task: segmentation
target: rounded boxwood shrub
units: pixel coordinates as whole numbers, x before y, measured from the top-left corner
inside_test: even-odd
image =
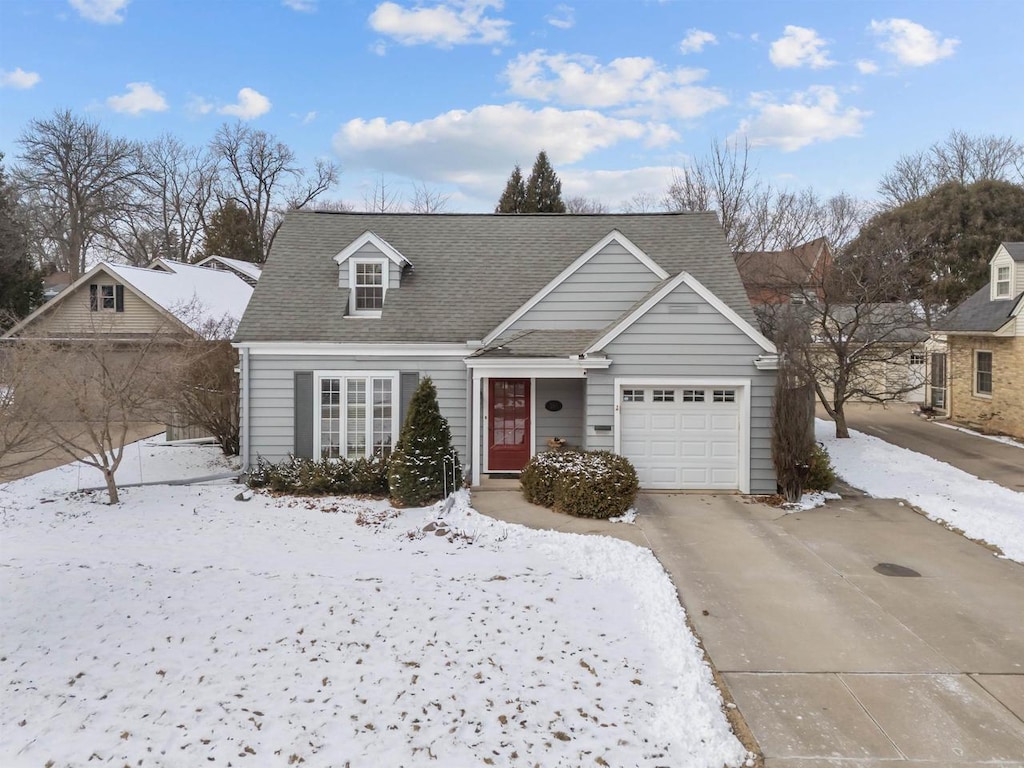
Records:
[[[812,448],[808,462],[808,473],[804,486],[806,490],[817,491],[829,491],[836,482],[836,474],[826,449],[819,443],[815,443]]]
[[[555,497],[555,485],[558,478],[567,467],[575,461],[580,454],[579,450],[561,450],[539,453],[530,459],[520,476],[521,488],[525,499],[531,503],[553,508]]]
[[[638,478],[634,468],[627,458],[605,451],[580,452],[576,451],[551,451],[533,457],[520,478],[526,500],[575,516],[605,519],[625,513],[634,503],[639,487]]]

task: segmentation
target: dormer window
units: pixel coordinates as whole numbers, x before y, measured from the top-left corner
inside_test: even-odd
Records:
[[[1009,298],[1011,294],[1011,268],[1008,266],[999,266],[996,268],[995,291],[995,298]]]
[[[388,271],[386,262],[382,260],[360,260],[352,259],[350,263],[352,272],[350,284],[352,293],[351,300],[351,311],[353,315],[380,316],[387,287],[387,279]]]

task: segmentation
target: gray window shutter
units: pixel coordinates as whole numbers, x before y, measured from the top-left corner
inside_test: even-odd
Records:
[[[124,312],[124,285],[117,285],[115,288],[115,312]]]
[[[314,399],[313,382],[313,371],[296,371],[294,375],[294,456],[305,458],[313,458]]]
[[[90,306],[90,311],[98,311],[98,288],[97,284],[89,284]]]
[[[419,372],[401,372],[400,377],[400,409],[399,413],[400,423],[399,430],[403,427],[407,416],[411,400],[419,384]]]

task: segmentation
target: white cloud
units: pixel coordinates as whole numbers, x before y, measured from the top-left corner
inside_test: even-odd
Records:
[[[577,195],[599,200],[607,205],[614,211],[637,194],[646,194],[660,201],[672,180],[674,169],[670,166],[647,166],[625,170],[574,170],[558,171],[559,177],[563,184],[563,198]]]
[[[309,111],[304,116],[301,121],[303,125],[307,125],[315,120],[317,116],[317,111]]]
[[[106,103],[113,111],[137,116],[147,111],[158,112],[166,111],[169,107],[163,95],[156,91],[151,84],[144,82],[133,82],[127,84],[127,93],[107,98]]]
[[[899,63],[908,66],[924,66],[953,55],[960,41],[955,38],[947,38],[940,40],[937,34],[921,25],[907,19],[892,18],[881,21],[872,20],[869,26],[869,31],[882,38],[879,47],[895,56]]]
[[[384,118],[350,120],[340,127],[333,140],[335,150],[347,168],[367,168],[435,183],[440,182],[454,183],[472,190],[485,188],[496,179],[501,182],[516,162],[528,167],[540,149],[545,149],[555,167],[575,163],[594,152],[628,141],[642,141],[649,145],[658,145],[679,137],[666,126],[610,117],[591,110],[565,111],[550,107],[534,110],[517,103],[502,105],[483,105],[469,111],[454,110],[420,122],[389,121]]]
[[[317,9],[317,0],[282,0],[282,4],[287,7],[298,12],[309,13],[315,12]]]
[[[856,67],[861,74],[873,74],[878,72],[879,68],[877,63],[871,60],[857,60]]]
[[[0,70],[0,87],[7,87],[24,90],[29,89],[33,87],[40,82],[41,76],[35,72],[27,72],[19,67],[11,71]]]
[[[508,41],[508,32],[511,22],[501,18],[486,15],[489,9],[500,11],[503,7],[503,0],[449,0],[433,6],[404,7],[394,2],[382,2],[369,16],[370,26],[377,32],[388,36],[405,45],[432,44],[442,48],[448,48],[460,44],[500,44]]]
[[[597,108],[619,108],[624,116],[671,116],[685,118],[697,117],[728,103],[726,96],[717,89],[695,84],[707,76],[707,70],[689,68],[663,69],[653,59],[646,57],[616,58],[606,65],[599,64],[594,57],[584,55],[548,54],[541,49],[518,56],[507,65],[505,73],[512,94],[540,101],[553,101],[563,105]]]
[[[199,96],[192,96],[189,100],[186,106],[187,111],[194,115],[204,115],[208,114],[214,110],[214,104]]]
[[[271,108],[271,103],[269,99],[254,89],[248,87],[244,87],[238,92],[237,103],[221,107],[217,110],[220,114],[238,117],[242,120],[250,120],[267,113]]]
[[[69,0],[70,5],[85,19],[103,24],[117,24],[124,21],[124,12],[131,0]]]
[[[686,36],[681,42],[679,47],[681,52],[684,54],[701,52],[706,45],[718,43],[716,36],[712,33],[697,29],[689,29]]]
[[[565,4],[560,4],[555,7],[554,12],[545,17],[546,21],[551,25],[561,29],[571,29],[575,24],[575,13],[573,8]]]
[[[753,94],[752,103],[760,109],[755,116],[743,120],[737,133],[746,136],[752,146],[775,146],[786,152],[791,152],[813,143],[861,135],[863,120],[871,113],[850,107],[842,110],[835,88],[828,86],[812,86],[807,91],[794,94],[789,103],[777,104],[764,94]]]
[[[796,68],[806,66],[816,69],[830,66],[835,63],[829,59],[825,41],[813,29],[791,25],[786,25],[783,36],[771,44],[769,55],[771,61],[777,68]]]

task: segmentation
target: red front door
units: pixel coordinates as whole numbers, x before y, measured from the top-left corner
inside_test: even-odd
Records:
[[[489,379],[488,436],[488,471],[520,471],[531,457],[531,424],[530,379]]]

